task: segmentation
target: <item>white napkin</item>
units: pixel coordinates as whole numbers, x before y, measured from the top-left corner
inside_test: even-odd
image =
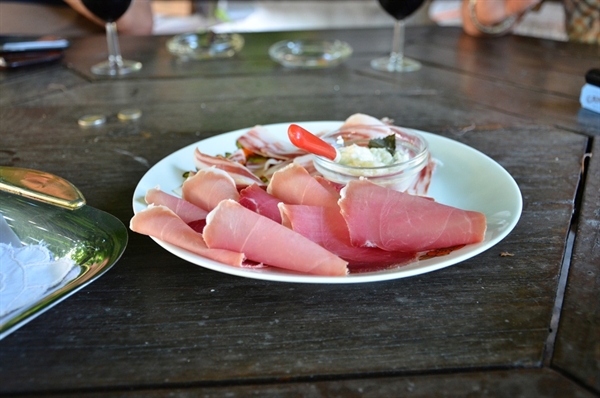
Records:
[[[55,259],[53,255],[43,243],[25,246],[14,246],[14,239],[7,239],[8,234],[5,228],[0,227],[3,242],[11,241],[11,243],[0,243],[0,321],[4,321],[4,317],[14,314],[20,309],[25,309],[30,305],[34,303],[65,285],[79,274],[79,267],[69,258]],[[6,222],[0,214],[0,225]]]
[[[20,247],[22,246],[21,242],[19,238],[13,231],[5,220],[4,217],[0,215],[0,243],[10,244],[15,247]]]

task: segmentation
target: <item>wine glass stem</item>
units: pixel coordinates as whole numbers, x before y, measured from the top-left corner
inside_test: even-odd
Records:
[[[392,46],[392,50],[390,56],[390,63],[395,65],[396,64],[402,63],[404,55],[404,39],[405,35],[404,22],[403,20],[396,20],[394,25],[394,29]]]
[[[111,69],[119,69],[123,67],[123,62],[120,50],[118,39],[116,23],[114,22],[107,22],[106,25],[107,41],[109,56],[108,58]]]

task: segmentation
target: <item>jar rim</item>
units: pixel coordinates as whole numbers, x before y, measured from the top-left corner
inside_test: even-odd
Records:
[[[396,144],[401,143],[403,147],[411,146],[414,152],[409,159],[398,162],[380,166],[354,166],[337,163],[327,158],[316,155],[314,157],[315,161],[322,164],[326,167],[332,166],[336,168],[357,171],[363,170],[372,171],[391,169],[398,169],[404,166],[409,167],[413,165],[416,166],[428,160],[429,155],[429,146],[425,138],[416,132],[407,130],[394,125],[355,125],[346,128],[335,130],[320,137],[325,141],[337,148],[354,144],[360,141],[363,144],[374,138],[380,138],[391,135],[390,132],[396,135]],[[355,135],[352,140],[344,140],[342,145],[339,142],[339,137],[351,135]]]

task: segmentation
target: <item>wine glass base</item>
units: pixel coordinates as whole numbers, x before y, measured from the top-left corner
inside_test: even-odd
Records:
[[[140,62],[127,60],[123,60],[121,65],[117,65],[108,61],[102,62],[91,67],[92,74],[107,76],[117,76],[126,75],[131,73],[136,72],[142,69],[142,65]]]
[[[409,58],[395,59],[389,56],[371,60],[371,67],[377,70],[391,72],[409,72],[418,70],[421,68],[421,64],[417,61]]]

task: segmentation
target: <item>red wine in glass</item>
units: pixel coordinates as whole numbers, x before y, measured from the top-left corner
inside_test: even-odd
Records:
[[[131,0],[81,0],[87,9],[99,18],[106,22],[107,41],[109,54],[108,60],[93,66],[91,69],[93,74],[114,76],[123,75],[138,71],[142,68],[142,63],[135,61],[124,60],[121,55],[120,50],[117,33],[116,22],[127,10],[131,4]]]
[[[417,61],[404,57],[404,19],[412,14],[419,9],[426,0],[378,0],[382,8],[395,19],[393,40],[392,45],[392,50],[389,56],[372,60],[371,65],[374,69],[392,72],[405,72],[419,70],[422,65]]]

